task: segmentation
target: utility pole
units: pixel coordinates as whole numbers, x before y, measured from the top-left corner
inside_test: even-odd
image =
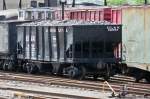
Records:
[[[3,10],[6,10],[6,4],[5,0],[3,0]]]
[[[62,20],[64,20],[64,10],[65,4],[68,2],[65,0],[60,0],[60,4],[62,5]]]
[[[73,0],[72,3],[72,7],[75,7],[75,0]]]
[[[104,5],[107,6],[107,0],[104,0]]]
[[[19,7],[21,10],[22,6],[22,0],[20,0],[19,3]]]
[[[48,2],[48,5],[46,6],[50,7],[50,0],[46,1]]]

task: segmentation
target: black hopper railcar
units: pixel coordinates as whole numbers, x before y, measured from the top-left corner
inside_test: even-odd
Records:
[[[18,58],[20,66],[24,71],[29,73],[44,72],[50,72],[54,74],[63,75],[67,75],[72,78],[77,78],[81,79],[87,75],[92,75],[95,79],[99,76],[101,76],[107,79],[115,74],[117,70],[117,64],[121,61],[121,57],[116,57],[114,51],[118,46],[121,42],[121,25],[115,25],[105,21],[101,22],[79,21],[70,20],[58,21],[54,20],[56,21],[46,21],[27,23],[18,26]],[[118,50],[117,53],[121,53],[121,49],[120,52]]]

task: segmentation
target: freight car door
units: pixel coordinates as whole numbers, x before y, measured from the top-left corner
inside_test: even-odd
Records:
[[[1,29],[0,36],[0,52],[3,53],[3,52],[6,53],[8,52],[8,25],[4,24],[0,24],[0,31]]]

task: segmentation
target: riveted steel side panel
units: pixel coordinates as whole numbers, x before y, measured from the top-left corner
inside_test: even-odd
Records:
[[[18,56],[18,58],[23,58],[25,54],[24,45],[25,44],[24,40],[24,36],[25,30],[24,32],[24,27],[18,27],[17,30],[17,46],[18,52],[17,50]],[[20,51],[20,52],[19,53],[19,51]],[[23,55],[20,55],[21,54]]]
[[[51,58],[52,56],[52,61],[57,61],[58,57],[58,53],[57,49],[58,51],[57,38],[57,34],[56,36],[57,31],[56,27],[51,27],[50,31],[51,33],[51,44],[52,50],[52,54]]]
[[[36,60],[36,50],[37,52],[36,45],[36,27],[31,27],[31,58],[32,60]]]
[[[149,37],[150,29],[150,17],[149,19],[150,13],[149,8],[144,7],[140,7],[136,6],[138,7],[127,7],[122,9],[122,22],[123,26],[122,30],[123,30],[122,36],[123,48],[123,55],[122,53],[123,61],[124,61],[129,65],[127,66],[131,66],[150,71],[150,67],[147,66],[150,64],[150,57],[149,53],[150,43],[150,35]]]
[[[20,45],[21,46],[23,47],[23,37],[24,39],[23,35],[24,31],[24,27],[18,27],[17,30],[18,31],[17,36],[17,41]]]
[[[121,26],[119,25],[98,25],[82,26],[78,25],[80,26],[74,26],[73,43],[75,45],[76,45],[77,50],[75,50],[73,57],[74,55],[74,59],[75,57],[74,61],[86,62],[90,63],[99,61],[99,60],[107,62],[115,62],[116,60],[116,58],[114,54],[114,48],[116,48],[121,40]],[[99,46],[101,47],[97,47],[97,44]]]
[[[44,32],[45,36],[44,34],[45,38],[44,37],[45,44],[44,42],[45,46],[45,55],[44,60],[46,61],[50,61],[50,57],[49,50],[50,52],[49,42],[50,44],[49,39],[49,30],[48,29],[50,28],[46,27],[44,28]]]
[[[0,24],[0,52],[3,53],[7,53],[8,51],[8,35],[9,29],[8,28],[8,24]]]
[[[26,53],[25,51],[25,57],[26,59],[30,59],[30,27],[26,27],[26,36],[25,40],[26,44],[25,49]]]
[[[43,33],[44,35],[43,31],[44,33],[44,29],[41,25],[38,29],[39,33],[39,52],[38,59],[40,60],[44,60],[44,55],[45,49],[44,46],[45,48],[44,44],[44,40]]]
[[[59,59],[60,61],[64,61],[64,59],[65,53],[63,52],[65,52],[64,49],[65,46],[64,45],[65,42],[63,41],[65,41],[64,36],[64,27],[58,27],[58,33],[59,37],[58,35],[59,43],[58,41],[59,45],[60,56]]]
[[[146,7],[145,10],[145,17],[144,21],[145,25],[145,32],[144,36],[145,42],[145,58],[146,68],[145,66],[146,70],[150,71],[150,7]]]
[[[150,63],[150,7],[146,7],[148,8],[145,8],[145,21],[144,19],[145,27],[145,32],[144,36],[145,40],[145,63]]]

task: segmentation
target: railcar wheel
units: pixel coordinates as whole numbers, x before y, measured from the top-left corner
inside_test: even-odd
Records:
[[[93,77],[94,80],[98,80],[96,79],[100,76],[98,74],[94,74]]]
[[[25,62],[21,67],[21,71],[23,71],[23,72],[27,73],[27,69],[26,64]]]
[[[14,63],[12,60],[6,60],[3,65],[3,70],[7,71],[11,71],[15,70]]]
[[[150,77],[146,77],[146,80],[149,84],[150,82]]]
[[[32,74],[34,74],[38,72],[38,67],[35,65],[31,63],[27,63],[26,65],[27,73]]]
[[[79,68],[80,71],[80,75],[79,73],[78,79],[81,80],[85,78],[86,72],[86,68],[83,66],[79,67],[80,69]]]
[[[148,83],[150,83],[150,74],[147,74],[145,78]]]
[[[5,62],[4,60],[3,69],[3,70],[7,71],[11,71],[15,70],[15,64],[13,60],[6,60]]]
[[[13,61],[9,61],[8,64],[8,70],[11,71],[15,70],[14,63]]]
[[[108,81],[110,78],[111,77],[106,75],[103,77],[105,81]]]
[[[139,83],[139,81],[143,79],[143,73],[142,73],[137,74],[136,72],[135,78],[135,82],[138,83]]]
[[[4,69],[3,68],[3,61],[0,61],[0,70]]]
[[[79,71],[77,67],[71,66],[68,71],[68,74],[70,78],[75,78],[79,75]]]
[[[126,66],[123,66],[121,70],[121,72],[124,76],[126,74],[128,70]]]
[[[3,70],[6,71],[8,71],[8,64],[4,62],[3,66]]]
[[[62,69],[64,70],[63,71],[64,74],[68,74],[69,78],[75,79],[79,79],[80,80],[84,78],[86,73],[86,70],[84,66],[77,66],[79,67],[75,66],[71,66],[67,68]]]

